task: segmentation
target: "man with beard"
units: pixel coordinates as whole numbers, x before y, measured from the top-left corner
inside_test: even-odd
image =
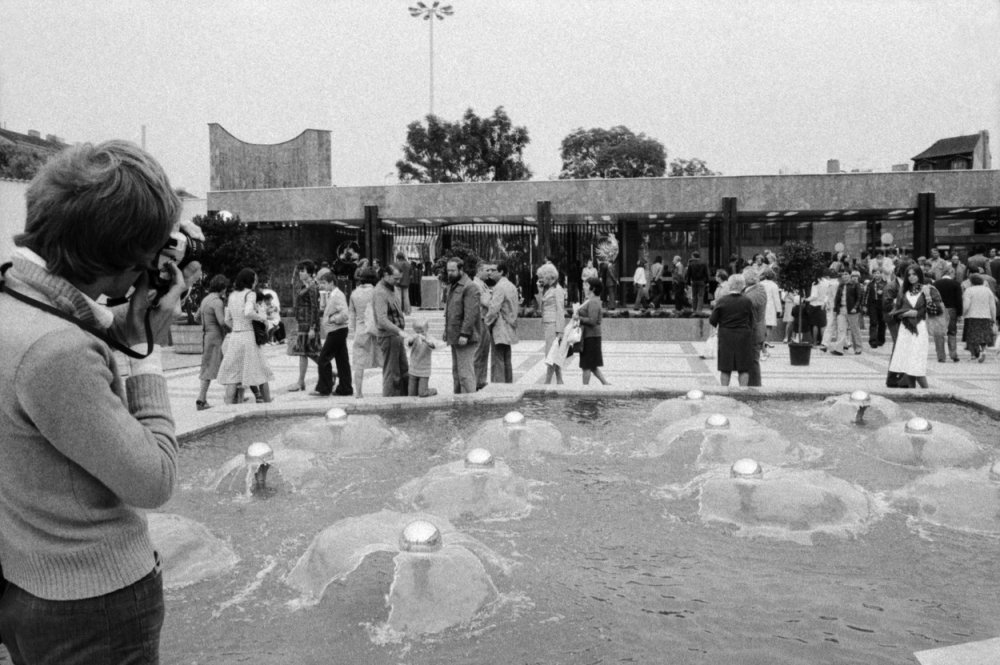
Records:
[[[480,390],[488,385],[488,373],[490,353],[492,342],[487,326],[481,326],[481,334],[474,357],[474,365],[476,380],[476,391]],[[479,291],[480,318],[484,320],[489,308],[492,294],[491,289],[490,276],[494,267],[492,263],[480,260],[477,265],[477,272],[475,277],[472,281]]]
[[[481,337],[482,319],[480,308],[480,294],[479,289],[462,269],[461,259],[451,258],[446,265],[446,275],[449,285],[445,308],[445,340],[452,348],[453,385],[455,394],[476,392],[475,354]]]

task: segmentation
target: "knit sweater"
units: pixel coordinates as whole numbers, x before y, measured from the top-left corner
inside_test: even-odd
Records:
[[[32,594],[52,601],[95,597],[126,587],[148,574],[154,566],[154,555],[144,513],[138,508],[155,508],[168,501],[175,483],[177,449],[165,378],[157,373],[135,373],[123,382],[111,349],[102,341],[69,322],[21,302],[5,293],[0,294],[0,447],[4,463],[0,465],[0,560],[5,578]],[[93,326],[97,323],[85,296],[67,281],[22,258],[15,258],[14,267],[7,272],[7,285],[14,290],[52,305]]]

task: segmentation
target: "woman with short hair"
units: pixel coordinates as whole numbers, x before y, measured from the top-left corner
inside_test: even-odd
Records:
[[[261,348],[257,345],[251,320],[266,322],[266,316],[257,310],[255,289],[257,278],[253,270],[244,267],[238,274],[233,284],[233,291],[229,296],[225,313],[225,323],[232,330],[223,348],[223,357],[217,378],[226,388],[226,404],[234,404],[243,401],[238,386],[259,386],[261,402],[271,402],[269,382],[274,380],[274,376],[267,363]]]
[[[199,395],[196,401],[196,408],[200,411],[211,407],[207,402],[207,394],[211,381],[217,378],[222,359],[222,344],[227,331],[225,320],[225,303],[222,297],[229,285],[229,280],[224,275],[216,275],[209,282],[208,293],[200,304],[195,320],[201,323],[203,331],[203,349],[199,379],[201,384]]]
[[[994,324],[997,314],[997,300],[993,293],[986,284],[981,274],[975,273],[970,276],[970,286],[963,294],[963,318],[965,331],[965,338],[974,360],[983,363],[986,357],[986,349],[995,343],[995,335]]]
[[[734,371],[738,373],[738,382],[740,386],[747,386],[754,359],[754,307],[752,301],[742,293],[746,286],[746,281],[742,274],[737,273],[729,277],[726,286],[728,293],[720,298],[712,311],[709,321],[711,325],[718,326],[718,341],[717,368],[720,373],[721,385],[728,386]]]
[[[579,362],[582,373],[582,381],[584,385],[588,385],[592,373],[605,385],[609,385],[600,368],[603,366],[601,321],[602,317],[602,305],[600,296],[602,291],[602,281],[596,277],[591,277],[583,282],[583,290],[586,301],[574,312],[573,317],[580,322],[582,335],[580,358]]]
[[[538,279],[537,292],[535,297],[537,310],[541,313],[545,343],[543,352],[543,356],[547,357],[553,343],[560,343],[565,325],[565,309],[566,295],[564,289],[558,284],[559,274],[558,270],[552,263],[545,263],[537,269],[536,274]],[[557,384],[563,384],[561,364],[547,364],[546,385],[555,377]]]

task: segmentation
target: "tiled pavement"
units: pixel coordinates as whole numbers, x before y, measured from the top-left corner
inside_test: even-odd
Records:
[[[1000,361],[994,353],[985,364],[971,362],[963,351],[961,363],[938,363],[932,349],[928,364],[929,390],[886,389],[884,384],[889,358],[889,348],[865,349],[862,354],[833,357],[814,348],[809,366],[790,366],[787,347],[778,343],[762,366],[763,388],[721,388],[713,360],[701,360],[702,342],[604,342],[604,373],[612,385],[602,386],[593,378],[590,386],[583,386],[576,358],[571,358],[564,372],[565,386],[544,386],[545,370],[542,341],[525,340],[513,347],[514,385],[491,385],[473,396],[453,396],[450,351],[447,347],[434,351],[431,384],[440,394],[432,398],[381,398],[381,373],[374,369],[366,372],[363,400],[346,397],[314,397],[302,392],[289,393],[285,390],[297,380],[298,358],[286,356],[284,346],[266,347],[265,353],[276,378],[272,385],[272,404],[223,405],[223,388],[213,381],[209,393],[210,409],[198,412],[194,406],[198,391],[199,356],[181,356],[167,349],[165,359],[172,403],[179,434],[186,438],[208,428],[265,411],[269,413],[303,412],[320,413],[333,406],[368,411],[429,406],[459,400],[517,401],[524,392],[546,391],[561,394],[604,394],[610,397],[643,393],[680,393],[695,387],[711,392],[743,392],[766,395],[839,394],[859,389],[900,399],[954,399],[974,403],[1000,417]],[[429,320],[432,334],[440,335],[442,313],[421,311],[418,316]],[[309,388],[316,382],[316,366],[310,362],[306,383]]]

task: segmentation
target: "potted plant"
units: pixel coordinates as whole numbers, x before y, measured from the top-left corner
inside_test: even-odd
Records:
[[[800,311],[799,316],[794,318],[798,328],[788,346],[792,365],[809,365],[812,344],[802,341],[803,335],[804,308],[812,285],[821,277],[826,266],[822,253],[818,251],[812,243],[800,241],[788,241],[782,245],[778,260],[778,271],[777,278],[778,284],[782,289],[798,294]]]

